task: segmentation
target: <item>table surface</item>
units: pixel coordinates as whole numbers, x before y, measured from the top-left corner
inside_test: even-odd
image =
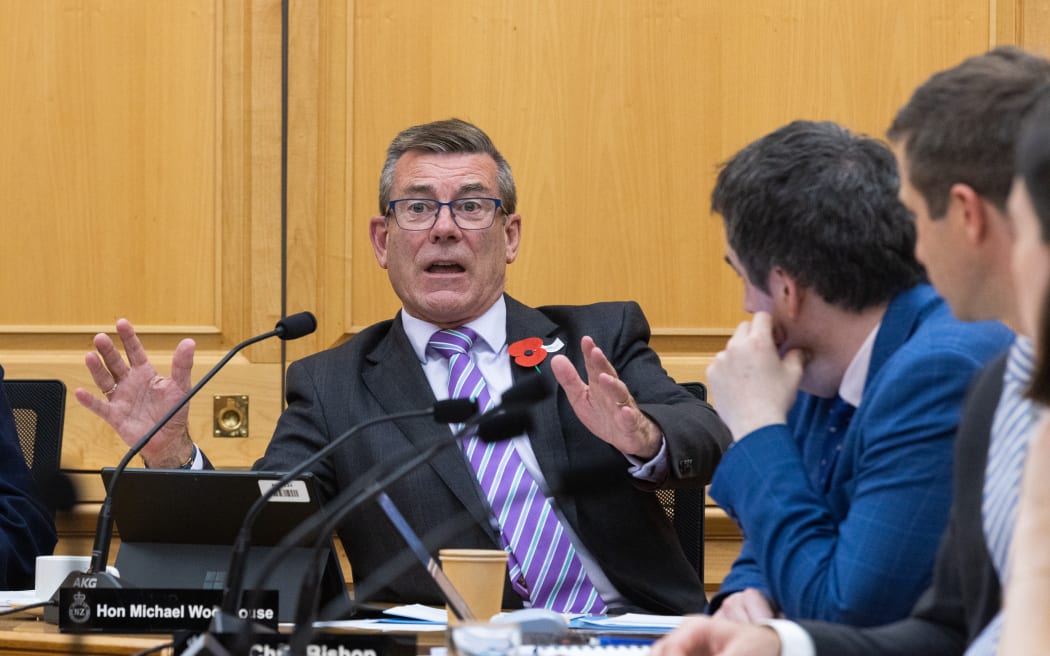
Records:
[[[171,635],[127,635],[93,634],[87,635],[60,633],[57,626],[29,614],[0,617],[0,653],[13,656],[39,656],[59,654],[89,654],[103,656],[133,654],[171,641]],[[171,654],[171,649],[158,653]]]
[[[147,649],[171,642],[172,636],[167,634],[150,635],[134,634],[82,634],[60,633],[56,625],[50,624],[30,613],[0,617],[0,654],[7,656],[53,656],[59,654],[77,654],[101,656],[131,655]],[[445,645],[445,631],[417,633],[417,652],[427,654],[432,647]],[[168,656],[173,653],[171,648],[157,653]]]

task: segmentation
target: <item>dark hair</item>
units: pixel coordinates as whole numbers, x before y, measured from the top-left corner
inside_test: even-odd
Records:
[[[1050,81],[1050,61],[1008,45],[965,60],[953,68],[937,73],[915,90],[909,101],[900,109],[887,134],[889,141],[903,145],[909,166],[909,181],[924,198],[932,219],[941,218],[946,212],[950,187],[958,183],[965,183],[1004,212],[1012,180],[1013,151],[1018,125],[1038,96],[1037,89]]]
[[[472,124],[460,119],[453,118],[409,127],[398,134],[389,145],[379,182],[379,212],[385,214],[388,208],[396,163],[403,154],[411,150],[415,150],[433,153],[473,153],[488,154],[495,160],[497,167],[497,179],[502,207],[508,215],[516,212],[516,189],[510,167],[487,134]]]
[[[1023,181],[1040,225],[1040,235],[1044,244],[1050,244],[1050,87],[1046,87],[1040,102],[1028,115],[1018,139],[1016,166],[1017,177]],[[1050,309],[1050,294],[1043,302],[1036,346],[1037,362],[1029,390],[1030,397],[1041,403],[1050,405]]]
[[[915,229],[910,215],[897,196],[899,182],[894,157],[884,144],[830,122],[795,121],[748,145],[722,166],[712,196],[712,209],[723,216],[728,244],[735,252],[752,283],[767,293],[768,276],[773,267],[780,267],[802,285],[815,290],[825,301],[856,312],[883,302],[925,278],[923,268],[914,257]]]

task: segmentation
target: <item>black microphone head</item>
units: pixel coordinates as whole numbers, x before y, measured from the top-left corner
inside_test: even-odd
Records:
[[[511,408],[484,418],[478,424],[476,434],[479,439],[486,442],[494,442],[512,438],[532,429],[532,419],[529,410],[520,408]]]
[[[547,398],[551,392],[551,386],[545,378],[537,373],[522,377],[502,394],[501,403],[505,405],[531,404]]]
[[[467,421],[477,413],[478,407],[476,400],[465,398],[459,399],[449,399],[436,402],[433,407],[433,417],[436,422],[441,423],[459,423]]]
[[[282,318],[275,326],[275,331],[278,337],[283,340],[294,340],[312,333],[316,330],[317,324],[316,318],[312,313],[305,311]]]
[[[603,494],[609,485],[613,484],[627,476],[627,468],[624,462],[604,462],[563,469],[546,476],[549,489],[554,496],[576,497]]]

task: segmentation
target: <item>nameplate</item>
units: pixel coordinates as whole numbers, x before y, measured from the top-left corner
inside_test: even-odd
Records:
[[[222,602],[223,591],[215,589],[184,589],[100,588],[92,589],[64,588],[59,591],[58,621],[60,631],[72,633],[101,632],[136,633],[170,633],[181,630],[206,631],[209,627],[217,608]],[[241,619],[250,620],[266,627],[276,629],[278,621],[278,592],[274,590],[245,592],[238,613]]]
[[[314,635],[301,653],[305,656],[416,656],[417,652],[415,635],[373,635],[321,633]],[[291,656],[288,634],[272,634],[245,636],[230,634],[207,634],[192,637],[174,651],[177,656],[183,653],[206,654],[227,653],[231,656]]]

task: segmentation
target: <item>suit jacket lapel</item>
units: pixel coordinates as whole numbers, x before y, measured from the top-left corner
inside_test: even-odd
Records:
[[[921,284],[899,294],[891,300],[884,315],[872,350],[872,354],[866,379],[866,385],[877,376],[882,366],[911,336],[921,323],[925,316],[934,310],[939,305],[939,298],[928,284]]]
[[[568,472],[569,462],[559,411],[560,399],[559,388],[550,367],[550,356],[537,366],[540,373],[552,390],[552,396],[534,406],[532,414],[534,425],[528,435],[538,463],[547,476]],[[508,345],[527,337],[539,337],[547,344],[560,335],[565,343],[560,327],[543,313],[523,305],[507,295],[507,335]],[[574,500],[570,498],[558,498],[558,506],[574,525],[576,524],[576,509]],[[515,381],[536,372],[534,368],[526,368],[511,362],[512,374]],[[572,349],[574,345],[566,343],[565,350]]]
[[[437,401],[405,333],[399,314],[395,319],[388,334],[366,358],[361,380],[388,414],[422,408]],[[451,491],[471,513],[478,522],[491,534],[490,516],[473,473],[458,447],[451,445],[439,451],[426,465],[433,469]],[[449,441],[451,437],[448,425],[416,420],[398,420],[393,422],[418,452],[440,441]]]

